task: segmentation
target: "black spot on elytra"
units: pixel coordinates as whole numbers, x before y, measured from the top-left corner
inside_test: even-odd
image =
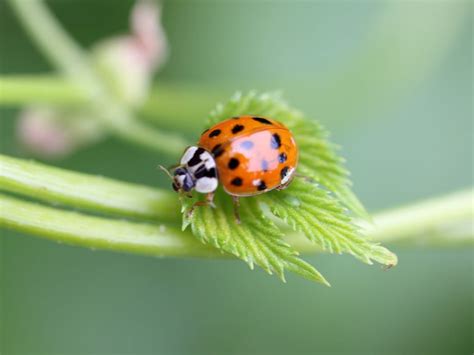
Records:
[[[235,177],[237,178],[234,178],[231,182],[232,185],[237,186],[242,186],[243,182],[241,178],[239,177]]]
[[[264,159],[262,159],[261,163],[261,167],[263,171],[266,171],[264,172],[268,171],[269,165],[268,161]]]
[[[244,129],[244,126],[239,124],[235,125],[232,129],[232,133],[235,134],[236,134]]]
[[[279,162],[279,163],[283,163],[286,162],[287,158],[287,157],[286,153],[282,152],[283,153],[280,153],[278,158]]]
[[[289,169],[289,167],[283,167],[285,168],[281,169],[280,173],[281,179],[283,179],[287,176]]]
[[[276,133],[275,132],[272,136],[270,145],[272,149],[279,149],[281,145],[281,140],[280,136]]]
[[[255,144],[251,141],[247,141],[249,140],[242,142],[240,145],[243,149],[248,150],[252,149],[254,145]]]
[[[218,158],[220,156],[224,153],[224,149],[223,149],[221,144],[217,144],[212,150],[211,152],[214,157],[214,158]]]
[[[220,135],[221,134],[221,130],[220,129],[216,129],[212,131],[209,135],[210,138],[216,137]]]
[[[192,157],[188,162],[187,165],[191,167],[198,164],[202,161],[200,155],[206,151],[202,148],[198,148],[195,152]]]
[[[272,122],[267,119],[260,117],[252,117],[252,119],[259,122],[263,124],[272,125]]]
[[[263,191],[267,189],[267,187],[264,181],[262,179],[257,187],[258,192],[259,191]]]
[[[237,168],[238,167],[240,163],[238,159],[234,158],[231,158],[228,163],[228,165],[229,169],[233,170]]]

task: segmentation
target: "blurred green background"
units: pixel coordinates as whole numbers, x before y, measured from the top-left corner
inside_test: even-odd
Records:
[[[351,353],[424,353],[465,354],[473,352],[473,249],[390,246],[399,256],[399,266],[385,273],[379,266],[368,267],[349,256],[314,255],[305,257],[331,280],[332,289],[289,275],[287,285],[259,270],[252,272],[240,261],[162,259],[69,247],[18,233],[1,231],[1,354],[304,354],[338,352]],[[355,190],[370,212],[472,186],[472,100],[473,6],[471,1],[376,1],[178,1],[164,2],[163,20],[171,48],[170,60],[156,78],[156,85],[196,87],[203,97],[209,90],[223,100],[237,89],[281,90],[289,102],[331,129],[333,140],[341,144],[355,183]],[[170,159],[111,138],[51,164],[67,168],[152,185],[164,186],[165,180],[155,169],[156,163],[171,163]],[[86,48],[101,38],[126,31],[131,1],[58,1],[48,2],[67,29]],[[0,73],[45,73],[53,70],[27,37],[4,0],[0,4]],[[15,139],[14,127],[17,108],[1,108],[1,152],[22,157],[29,157]],[[196,111],[196,120],[201,120],[213,104]],[[202,126],[198,123],[186,132],[194,138]]]

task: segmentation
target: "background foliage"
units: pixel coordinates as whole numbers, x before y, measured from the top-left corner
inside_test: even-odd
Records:
[[[60,354],[73,347],[77,353],[251,353],[312,353],[316,351],[377,352],[388,349],[394,352],[466,353],[472,351],[472,251],[459,249],[407,249],[402,246],[394,248],[400,259],[399,267],[389,272],[369,268],[348,256],[334,257],[318,255],[307,258],[338,286],[328,289],[291,277],[285,286],[259,272],[249,273],[241,262],[157,259],[72,248],[14,233],[3,233],[1,242],[2,346],[5,353],[39,352]],[[236,89],[283,90],[291,103],[324,123],[344,149],[357,193],[370,211],[472,185],[472,4],[468,2],[283,2],[268,4],[239,1],[228,3],[205,1],[193,6],[183,0],[164,3],[164,22],[172,48],[169,63],[158,77],[154,98],[144,107],[144,115],[177,84],[199,89],[203,104],[195,115],[196,124],[180,123],[192,140],[200,130],[201,122],[217,99],[224,99]],[[168,183],[154,168],[157,163],[174,163],[142,149],[111,139],[55,163],[59,166],[151,185]],[[98,38],[125,30],[130,1],[56,1],[49,3],[69,31],[86,47]],[[0,61],[2,73],[43,73],[51,69],[32,45],[3,1],[0,5]],[[1,153],[27,157],[14,140],[13,119],[17,110],[1,108]],[[182,100],[169,107],[168,119],[184,108]]]

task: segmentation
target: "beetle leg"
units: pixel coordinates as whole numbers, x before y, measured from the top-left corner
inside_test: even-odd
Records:
[[[214,201],[215,193],[213,192],[211,192],[206,195],[206,199],[207,205],[213,208],[216,208],[216,204],[215,206]]]
[[[235,219],[237,224],[241,224],[240,214],[239,212],[240,204],[239,197],[237,196],[232,196],[234,209],[234,213]]]
[[[205,206],[209,206],[213,208],[217,208],[216,207],[213,201],[214,201],[214,192],[211,192],[206,195],[206,200],[204,201],[198,201],[194,203],[188,211],[187,213],[187,217],[190,218],[194,212],[195,208],[198,207]]]
[[[300,178],[304,180],[305,182],[309,183],[313,183],[313,184],[317,182],[316,180],[308,176],[300,174],[301,173],[295,172],[294,176],[298,178]]]
[[[289,184],[289,183],[292,181],[288,182],[285,184],[281,185],[277,187],[276,188],[277,191],[281,191],[287,188]]]
[[[300,175],[298,175],[295,173],[291,178],[291,179],[284,184],[281,185],[276,188],[277,191],[280,191],[286,189],[288,187],[295,177],[301,177],[305,179],[305,181],[308,181],[307,178]]]

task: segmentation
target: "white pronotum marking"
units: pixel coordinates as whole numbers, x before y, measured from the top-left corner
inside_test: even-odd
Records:
[[[207,193],[212,192],[216,190],[218,185],[218,181],[217,178],[202,177],[202,178],[197,179],[195,188],[197,192],[203,193]]]
[[[200,155],[200,160],[205,164],[205,168],[208,170],[215,167],[216,165],[214,159],[210,153],[206,151]]]
[[[192,146],[186,150],[181,159],[181,165],[186,165],[192,158],[198,147]]]
[[[201,159],[204,163],[207,170],[209,170],[216,167],[216,164],[214,159],[210,153],[206,151],[207,152],[202,153],[200,157]]]
[[[199,157],[200,162],[197,164],[193,166],[188,166],[188,171],[192,174],[194,174],[203,164],[205,168],[204,169],[209,170],[216,167],[216,164],[214,159],[210,153],[206,151],[202,152]],[[189,162],[190,158],[191,160],[193,156],[192,154],[188,161]],[[194,152],[196,151],[195,149]]]

